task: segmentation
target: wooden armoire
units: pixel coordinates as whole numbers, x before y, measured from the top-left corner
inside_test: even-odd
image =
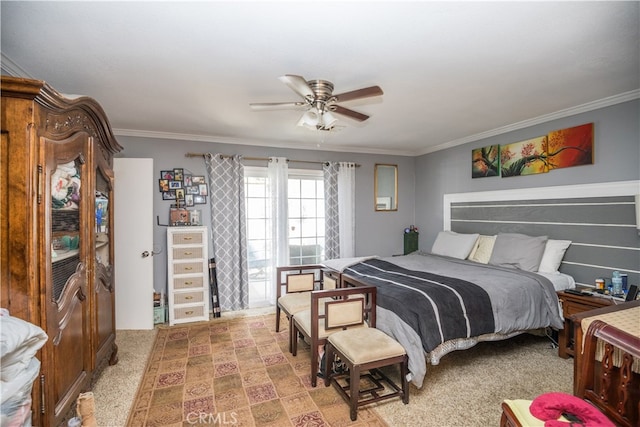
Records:
[[[33,386],[32,421],[34,426],[58,426],[75,406],[77,396],[90,388],[93,375],[105,365],[117,363],[117,347],[115,343],[115,317],[113,219],[113,155],[122,149],[115,139],[104,111],[95,100],[85,97],[67,99],[43,81],[1,76],[0,223],[0,306],[8,309],[11,315],[40,326],[48,334],[48,340],[37,356],[41,362],[40,378]]]

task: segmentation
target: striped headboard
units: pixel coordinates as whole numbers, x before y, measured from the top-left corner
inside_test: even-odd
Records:
[[[636,222],[635,195],[640,194],[640,180],[619,182],[520,189],[469,193],[448,194],[444,196],[444,229],[462,233],[476,233],[491,235],[501,232],[520,233],[535,236],[545,235],[552,239],[572,240],[571,245],[565,255],[559,271],[573,276],[578,285],[594,286],[596,278],[609,278],[615,270],[629,274],[629,284],[640,284],[640,237]]]

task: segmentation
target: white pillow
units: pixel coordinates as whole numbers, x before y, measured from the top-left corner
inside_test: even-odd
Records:
[[[440,231],[432,247],[431,253],[461,259],[466,259],[473,248],[480,234],[462,234],[449,231]]]
[[[496,235],[490,236],[484,235],[480,235],[473,249],[467,258],[472,261],[484,264],[488,264],[492,253],[496,238]]]
[[[549,273],[553,273],[557,272],[565,253],[572,241],[566,240],[553,240],[549,239],[547,241],[540,265],[538,269],[539,272]]]
[[[499,233],[496,239],[489,263],[491,265],[514,268],[532,272],[537,272],[548,240],[547,236],[542,236],[534,237],[522,234],[514,233]]]

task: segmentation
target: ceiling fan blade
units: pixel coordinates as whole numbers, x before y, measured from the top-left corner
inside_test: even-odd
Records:
[[[377,96],[383,95],[382,89],[378,86],[373,86],[365,88],[339,94],[333,96],[336,98],[336,102],[344,102],[362,98]]]
[[[316,97],[313,91],[302,76],[288,74],[280,77],[278,79],[288,86],[294,91],[304,98],[313,100]]]
[[[293,109],[302,109],[308,107],[308,104],[304,102],[283,102],[279,103],[250,103],[250,108],[257,111],[268,110]]]
[[[358,121],[363,121],[368,120],[369,116],[350,109],[345,108],[338,105],[332,105],[330,108],[333,112],[346,116]]]

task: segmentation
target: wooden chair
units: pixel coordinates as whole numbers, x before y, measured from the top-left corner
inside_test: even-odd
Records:
[[[277,286],[276,309],[276,320],[275,331],[279,333],[280,329],[281,314],[283,311],[289,322],[289,351],[291,351],[291,318],[295,312],[310,307],[310,292],[316,289],[321,289],[323,278],[323,265],[300,265],[298,266],[283,266],[277,268],[276,279]]]
[[[320,290],[311,292],[311,305],[309,310],[299,311],[292,319],[292,355],[297,355],[298,336],[301,335],[309,341],[311,348],[311,383],[314,388],[317,383],[317,376],[319,365],[317,347],[325,344],[328,336],[345,328],[375,327],[375,304],[376,288],[372,286],[357,286],[359,287],[340,288],[332,290]],[[345,305],[337,306],[342,312],[344,326],[326,325],[327,312],[333,312],[333,305],[342,301]]]
[[[621,313],[631,308],[636,310],[640,305],[639,301],[588,311],[572,316],[576,330],[574,335],[576,340],[576,356],[574,360],[574,395],[589,402],[614,423],[626,427],[637,427],[640,423],[640,337],[628,333],[597,318]],[[535,426],[536,419],[527,422],[527,417],[533,417],[529,412],[530,401],[524,400],[502,402],[503,412],[500,427],[517,427],[529,425]],[[592,320],[584,335],[580,323],[584,318]],[[638,322],[637,311],[628,311],[631,322]],[[545,424],[540,420],[540,425]]]
[[[325,375],[325,387],[332,383],[350,406],[350,417],[352,421],[356,421],[358,407],[372,403],[396,397],[401,397],[404,404],[409,404],[409,389],[407,377],[408,371],[408,357],[404,348],[395,340],[380,330],[373,328],[343,330],[330,335],[327,339]],[[399,387],[383,373],[376,368],[399,364],[401,387]],[[348,375],[338,375],[332,374],[331,366],[336,354],[347,367],[349,371]],[[366,377],[371,387],[361,390],[361,377]],[[331,314],[327,313],[327,323],[332,324]]]

